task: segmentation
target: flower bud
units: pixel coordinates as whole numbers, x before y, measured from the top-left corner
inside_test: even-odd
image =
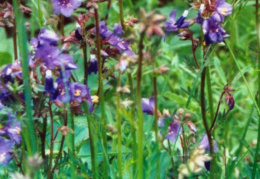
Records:
[[[178,113],[181,117],[184,113],[184,109],[180,108],[178,111]]]

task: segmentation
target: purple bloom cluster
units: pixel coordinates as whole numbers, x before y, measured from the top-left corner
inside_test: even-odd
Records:
[[[56,14],[62,14],[67,17],[70,17],[73,13],[73,11],[79,7],[81,5],[82,1],[83,0],[52,0],[53,6],[53,12]]]
[[[104,21],[101,21],[99,25],[99,29],[100,35],[102,38],[112,46],[113,46],[118,50],[121,52],[123,52],[129,56],[134,56],[135,54],[131,49],[127,40],[121,38],[124,33],[121,26],[118,23],[114,24],[114,30],[113,32],[109,30]],[[96,29],[94,29],[94,33],[96,33]]]
[[[14,116],[10,111],[8,114],[8,119],[4,127],[0,128],[0,164],[7,165],[8,165],[12,157],[11,155],[12,151],[12,149],[15,145],[15,144],[19,145],[21,142],[21,134],[20,136],[21,130],[21,124]]]
[[[215,43],[219,43],[223,42],[223,39],[229,37],[229,36],[223,28],[220,23],[224,22],[224,18],[232,13],[232,5],[229,4],[224,1],[226,0],[218,0],[214,1],[203,1],[201,4],[197,2],[194,6],[195,8],[199,9],[197,15],[196,22],[201,25],[204,35],[204,44],[207,45]],[[176,10],[175,10],[171,12],[170,16],[170,20],[166,21],[164,25],[165,25],[165,29],[166,33],[178,31],[180,29],[186,28],[190,26],[192,21],[193,20],[185,20],[188,14],[188,10],[184,11],[183,15],[176,21],[175,22],[176,14]]]
[[[218,43],[223,42],[223,39],[229,37],[229,36],[220,24],[224,21],[224,17],[230,15],[232,12],[232,5],[229,4],[224,1],[226,0],[216,0],[214,4],[200,4],[198,15],[196,19],[197,23],[201,25],[203,29],[204,35],[204,41],[206,45],[207,45],[218,42]]]

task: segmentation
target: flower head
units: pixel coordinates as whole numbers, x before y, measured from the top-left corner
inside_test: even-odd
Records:
[[[62,14],[67,17],[70,17],[72,15],[74,10],[80,6],[82,2],[82,0],[52,0],[53,6],[53,12],[56,14]]]
[[[178,11],[174,10],[173,10],[169,16],[169,20],[168,20],[164,23],[165,27],[165,30],[167,33],[177,31],[179,29],[183,28],[187,28],[190,24],[191,23],[185,20],[188,14],[188,10],[184,11],[183,15],[176,20],[178,21],[174,20],[176,19],[176,12]]]
[[[147,98],[142,98],[141,102],[142,104],[142,109],[143,113],[145,113],[149,115],[153,115],[154,111],[155,105],[154,97],[149,98],[151,99]]]
[[[88,72],[89,76],[91,73],[97,74],[98,70],[98,62],[95,55],[90,55],[90,59],[89,63]]]
[[[165,123],[170,123],[167,129],[167,132],[165,138],[170,140],[170,141],[174,143],[179,135],[181,135],[182,129],[180,125],[178,120],[172,119],[171,119],[168,117],[164,118],[160,118],[158,121],[158,126],[161,127],[167,127]]]

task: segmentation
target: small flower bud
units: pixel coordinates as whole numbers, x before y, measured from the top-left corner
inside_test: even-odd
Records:
[[[178,111],[178,113],[181,117],[184,113],[184,109],[180,108]]]
[[[118,131],[116,127],[110,124],[108,124],[106,125],[107,131],[107,132],[111,132],[112,134],[116,134]]]
[[[62,134],[62,135],[66,136],[69,132],[73,134],[74,132],[74,131],[66,126],[62,126],[58,128],[58,132],[59,130]]]
[[[229,106],[229,110],[232,110],[233,109],[235,105],[235,101],[234,100],[233,95],[227,92],[225,96],[225,100],[228,106]]]
[[[186,113],[185,115],[185,119],[190,119],[191,118],[191,114],[190,113]]]

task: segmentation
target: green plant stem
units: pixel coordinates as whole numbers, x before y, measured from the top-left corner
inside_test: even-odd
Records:
[[[210,174],[211,178],[215,178],[216,173],[215,172],[215,157],[213,145],[213,141],[211,135],[211,133],[208,126],[206,116],[205,98],[205,82],[206,70],[207,68],[205,67],[202,72],[201,75],[201,91],[200,95],[201,103],[201,111],[202,117],[204,128],[205,128],[209,143],[210,149],[210,155],[212,158],[211,163],[210,161],[211,170]]]
[[[13,41],[14,55],[14,60],[18,60],[17,49],[17,31],[15,19],[14,19],[13,34]]]
[[[52,167],[53,151],[54,143],[53,139],[54,131],[54,123],[52,110],[51,105],[51,101],[49,101],[49,106],[50,122],[51,125],[50,126],[51,131],[50,129],[50,150],[48,171],[47,177],[48,179],[52,178]]]
[[[259,7],[259,1],[257,0],[254,1],[256,2],[255,9],[256,7],[255,16],[256,23],[257,39],[257,53],[256,53],[258,64],[258,70],[260,70],[260,54],[259,56],[260,50],[260,29]],[[256,149],[254,160],[254,162],[252,174],[252,179],[255,179],[256,175],[256,169],[258,164],[258,160],[259,158],[258,153],[260,149],[260,115],[259,113],[258,128],[258,135]],[[260,71],[258,71],[258,106],[260,109]],[[260,170],[259,173],[260,175]]]
[[[160,145],[158,137],[158,112],[157,114],[158,108],[158,102],[157,83],[155,64],[155,58],[153,61],[153,80],[154,96],[155,103],[154,114],[154,127],[156,142],[157,148],[157,152],[159,156],[160,150]],[[160,178],[160,162],[159,157],[156,162],[157,168],[157,178]]]
[[[37,152],[37,145],[34,122],[32,116],[31,97],[31,91],[30,80],[28,62],[28,58],[27,39],[27,35],[26,30],[24,24],[23,16],[21,14],[18,10],[17,0],[13,0],[13,4],[16,20],[17,21],[15,21],[18,33],[18,39],[21,58],[22,74],[23,81],[24,87],[25,102],[26,114],[26,127],[22,130],[25,134],[26,145],[28,153],[31,156]]]
[[[213,103],[212,90],[211,81],[210,72],[210,68],[208,67],[206,71],[207,88],[208,98],[209,105],[210,115],[211,120],[213,121],[214,116]]]
[[[125,30],[124,19],[123,8],[123,4],[122,0],[118,0],[119,4],[120,18],[120,22],[123,30]]]
[[[97,9],[95,9],[95,16],[96,34],[96,43],[97,53],[98,67],[98,71],[99,89],[99,96],[101,111],[101,116],[102,134],[102,140],[104,148],[105,149],[103,158],[104,160],[104,171],[103,169],[104,178],[108,178],[108,164],[105,159],[107,157],[105,156],[107,153],[107,144],[106,125],[105,113],[104,96],[103,86],[102,67],[101,54],[100,41],[99,22],[99,14]]]
[[[172,154],[171,144],[169,139],[167,140],[168,144],[169,150],[166,150],[169,152],[171,160],[172,169],[174,170],[174,162]]]
[[[132,175],[135,176],[136,170],[137,153],[136,137],[136,133],[135,122],[136,124],[135,117],[135,107],[132,107],[131,110],[130,119],[131,117],[131,128],[132,144],[132,148],[133,162],[133,166]],[[130,89],[132,95],[131,96],[131,100],[134,101],[135,101],[133,96],[134,92],[133,85],[133,81],[132,76],[130,72],[128,72],[128,78]]]
[[[96,151],[96,146],[97,140],[96,142],[96,137],[97,136],[93,135],[94,126],[92,122],[92,117],[90,113],[89,114],[88,105],[85,101],[84,103],[84,108],[85,114],[87,118],[88,127],[89,133],[90,144],[91,160],[92,167],[93,173],[93,177],[94,179],[98,179],[98,165]],[[102,155],[104,155],[103,152]]]
[[[218,104],[217,109],[215,113],[215,114],[212,124],[210,128],[210,132],[212,133],[212,132],[214,128],[214,127],[218,114],[221,102],[222,99],[224,94],[225,94],[224,90],[221,94]]]
[[[121,114],[120,101],[120,91],[118,91],[117,94],[117,125],[118,133],[117,131],[118,141],[117,139],[118,143],[118,164],[119,178],[123,178],[122,169],[122,151],[121,147],[122,141],[122,136],[121,132],[122,134],[121,123],[121,117],[120,112]],[[119,71],[118,81],[117,83],[117,87],[118,89],[121,85],[121,71]]]
[[[142,71],[143,52],[143,42],[145,35],[145,34],[143,31],[140,36],[140,38],[138,46],[139,51],[138,54],[139,58],[138,59],[138,65],[137,78],[136,97],[137,106],[138,122],[138,152],[137,169],[137,177],[138,179],[142,179],[143,177],[143,134],[143,116],[141,102],[141,89]]]
[[[58,164],[58,162],[62,155],[62,151],[65,139],[65,138],[64,134],[62,137],[60,146],[58,156],[56,158],[53,169],[52,168],[52,173],[54,173],[56,168]],[[67,114],[65,111],[64,120],[64,126],[67,126]]]

